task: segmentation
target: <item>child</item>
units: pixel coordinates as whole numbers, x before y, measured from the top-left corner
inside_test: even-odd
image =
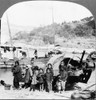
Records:
[[[59,67],[59,72],[61,77],[62,83],[62,90],[65,90],[65,83],[68,75],[67,74],[67,68],[65,66],[64,62],[62,60]]]
[[[38,70],[34,70],[33,73],[32,80],[30,88],[30,92],[31,90],[35,91],[36,86],[37,82],[37,76]]]
[[[54,75],[53,72],[52,64],[50,63],[49,63],[47,68],[49,68],[51,73],[53,74],[51,75]]]
[[[59,74],[58,77],[56,84],[56,87],[58,92],[61,93],[62,89],[62,83],[61,76]]]
[[[49,68],[48,67],[45,74],[45,78],[47,85],[46,83],[47,87],[47,89],[49,93],[52,89],[52,84],[53,76]]]
[[[44,72],[42,68],[39,69],[39,74],[37,75],[37,79],[39,82],[39,90],[42,91],[44,90]]]
[[[31,77],[32,79],[32,74],[31,65],[27,65],[26,68],[25,79],[24,83],[25,81],[25,88],[31,87],[30,86],[32,81]]]

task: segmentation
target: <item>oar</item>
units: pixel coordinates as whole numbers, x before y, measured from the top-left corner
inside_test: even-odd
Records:
[[[83,51],[79,64],[80,62],[80,68],[85,54],[85,50]]]

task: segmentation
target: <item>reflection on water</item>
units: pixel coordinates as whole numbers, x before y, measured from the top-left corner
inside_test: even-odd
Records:
[[[6,83],[11,84],[13,83],[13,75],[11,71],[11,67],[10,69],[8,68],[9,69],[3,68],[1,69],[0,67],[0,80],[4,80]]]
[[[10,67],[10,68],[7,68],[5,66],[0,66],[0,80],[2,79],[2,80],[4,80],[6,83],[11,84],[13,83],[13,75],[11,71],[11,67],[10,66],[7,66],[7,67]],[[81,58],[82,54],[74,54],[72,55],[72,53],[69,53],[65,55],[66,57],[70,57],[70,56],[73,57],[75,59],[76,58],[76,61],[78,57]],[[43,63],[39,63],[42,62],[41,60],[38,60],[36,63],[40,67],[41,66],[41,67],[45,65],[45,63],[44,62],[46,62],[47,63],[48,62],[48,59],[45,61],[45,59],[43,59]],[[88,55],[88,54],[85,54],[83,60],[85,60]],[[78,60],[80,60],[79,58]],[[2,69],[1,67],[3,67]],[[57,70],[56,73],[57,73]],[[74,56],[73,55],[74,55]],[[37,63],[38,62],[38,63]],[[5,67],[5,68],[4,67]]]

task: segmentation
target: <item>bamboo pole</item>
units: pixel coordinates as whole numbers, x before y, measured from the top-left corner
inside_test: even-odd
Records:
[[[55,31],[54,20],[54,14],[53,3],[52,5],[52,9],[51,7],[52,13],[52,21],[54,33],[54,37],[53,35],[54,39],[54,48],[55,46]]]
[[[13,43],[12,39],[11,30],[10,28],[8,15],[6,12],[7,21],[9,33],[10,41],[12,49],[13,47]],[[12,50],[13,55],[13,59],[14,59],[15,55],[13,51]]]

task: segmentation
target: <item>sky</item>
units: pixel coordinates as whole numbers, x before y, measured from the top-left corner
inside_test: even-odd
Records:
[[[22,26],[29,26],[36,27],[49,25],[53,23],[53,18],[55,23],[61,23],[65,21],[68,22],[76,20],[79,20],[86,17],[92,16],[92,13],[86,8],[78,4],[73,3],[69,2],[53,1],[28,1],[30,2],[26,2],[18,3],[10,7],[3,15],[1,21],[2,19],[1,26],[1,43],[3,40],[3,44],[5,40],[7,41],[9,39],[8,37],[8,29],[7,18],[6,16],[8,16],[10,26],[10,28],[13,23],[13,25]],[[3,28],[6,26],[7,26],[7,29]],[[2,39],[5,38],[6,36],[6,38],[7,39]],[[5,30],[6,30],[7,30],[6,32]]]

